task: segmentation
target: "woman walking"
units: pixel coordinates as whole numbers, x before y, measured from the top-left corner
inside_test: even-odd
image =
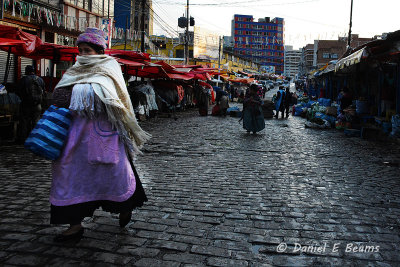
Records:
[[[249,93],[245,97],[243,105],[243,128],[247,130],[247,132],[253,132],[253,134],[264,129],[265,127],[265,123],[261,105],[262,105],[262,101],[258,94],[258,86],[253,83],[250,87]]]
[[[104,54],[106,47],[103,31],[95,28],[89,28],[76,39],[79,51],[76,62],[64,75],[53,93],[54,105],[69,108],[73,113],[73,118],[66,143],[60,158],[52,163],[52,185],[50,194],[51,210],[50,224],[69,224],[70,228],[55,237],[54,242],[61,242],[81,239],[84,229],[81,224],[84,217],[91,217],[96,209],[100,207],[106,211],[119,214],[119,226],[124,227],[130,222],[133,208],[142,206],[147,199],[138,175],[132,163],[134,156],[140,152],[140,148],[150,137],[137,123],[120,66],[115,59]]]

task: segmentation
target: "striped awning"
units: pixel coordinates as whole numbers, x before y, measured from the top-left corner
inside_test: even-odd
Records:
[[[366,58],[367,56],[367,54],[366,47],[363,48],[338,61],[335,66],[335,72],[352,65],[356,64],[360,62],[362,58]]]

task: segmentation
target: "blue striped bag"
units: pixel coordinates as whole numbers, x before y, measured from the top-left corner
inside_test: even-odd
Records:
[[[64,144],[68,134],[68,130],[71,122],[72,116],[70,110],[65,108],[58,108],[52,104],[44,113],[42,117],[38,122],[35,127],[31,132],[24,144],[25,148],[38,155],[51,160],[55,160],[59,157],[64,146]]]

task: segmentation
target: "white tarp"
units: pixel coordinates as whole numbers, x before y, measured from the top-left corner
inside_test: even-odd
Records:
[[[338,61],[335,66],[335,71],[337,71],[346,67],[359,63],[363,57],[364,58],[368,56],[367,55],[366,47],[363,48]]]

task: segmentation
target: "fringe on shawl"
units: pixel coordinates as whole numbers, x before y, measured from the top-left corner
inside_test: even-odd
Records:
[[[142,154],[141,149],[144,143],[150,139],[151,135],[142,130],[139,125],[137,130],[136,127],[137,123],[129,123],[133,120],[136,121],[136,118],[131,116],[126,116],[126,114],[123,110],[116,107],[112,105],[105,104],[105,109],[106,107],[108,119],[112,124],[118,131],[121,139],[126,146],[132,157],[136,159],[135,154]],[[125,118],[130,121],[124,121]]]
[[[91,84],[75,84],[73,87],[70,104],[69,109],[75,112],[80,116],[89,118],[93,119],[97,117],[106,112],[103,106],[102,102],[96,95]]]
[[[91,119],[95,119],[101,115],[106,114],[114,129],[118,131],[120,140],[123,142],[127,150],[130,154],[132,158],[136,158],[135,155],[143,153],[140,150],[143,144],[151,138],[151,136],[141,129],[135,129],[135,123],[129,123],[132,119],[136,121],[136,118],[129,116],[127,123],[123,120],[125,112],[121,109],[111,105],[103,103],[99,97],[95,93],[91,84],[75,84],[73,88],[71,99],[70,110],[74,111],[80,116]],[[133,132],[137,134],[132,134]]]
[[[125,84],[119,63],[110,56],[102,55],[93,55],[89,56],[78,56],[75,65],[68,69],[56,87],[60,87],[69,86],[77,84],[91,84],[94,90],[95,98],[99,98],[105,108],[109,120],[120,134],[120,138],[128,149],[132,157],[135,158],[135,154],[141,154],[140,149],[144,143],[150,139],[151,135],[145,132],[138,124],[132,106]],[[96,75],[110,78],[114,86],[105,88],[102,84],[98,82]],[[80,112],[85,116],[91,116],[92,112]],[[96,115],[96,111],[93,113]]]

